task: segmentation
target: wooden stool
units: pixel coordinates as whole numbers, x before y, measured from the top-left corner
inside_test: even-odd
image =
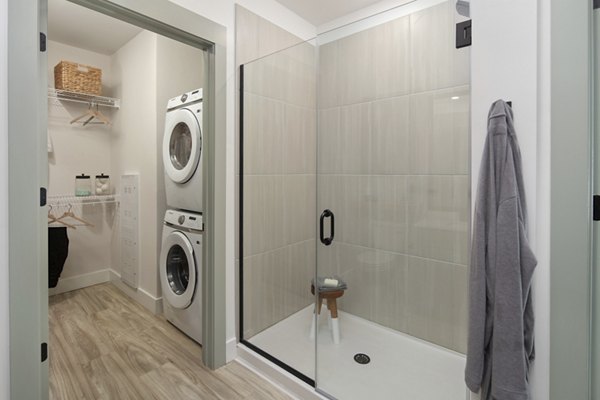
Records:
[[[332,339],[334,344],[339,344],[340,340],[340,334],[338,314],[337,303],[337,298],[343,296],[345,290],[333,290],[331,291],[325,291],[319,292],[319,294],[316,306],[316,312],[317,316],[313,318],[310,334],[310,338],[314,340],[317,324],[317,320],[321,313],[323,299],[326,299],[327,303],[327,309],[330,311]],[[311,293],[315,295],[315,287],[311,283]]]

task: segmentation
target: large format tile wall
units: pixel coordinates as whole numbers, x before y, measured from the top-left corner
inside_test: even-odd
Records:
[[[467,270],[470,215],[469,140],[469,49],[454,49],[455,14],[453,3],[449,1],[323,45],[319,49],[318,210],[329,208],[335,213],[336,237],[332,247],[318,246],[319,275],[339,274],[349,285],[339,304],[343,310],[386,326],[460,352],[466,350],[467,302]]]
[[[244,155],[243,196],[243,338],[247,339],[312,303],[309,283],[315,272],[316,155],[316,90],[315,47],[309,43],[297,44],[299,39],[243,8],[238,6],[236,10],[238,59],[240,63],[250,61],[244,67],[243,151]]]

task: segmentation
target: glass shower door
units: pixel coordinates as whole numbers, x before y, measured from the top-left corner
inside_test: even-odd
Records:
[[[242,69],[241,84],[242,113],[240,183],[240,219],[242,236],[240,240],[240,292],[241,301],[240,330],[242,343],[310,384],[314,384],[314,341],[309,338],[313,300],[310,289],[310,283],[315,274],[316,208],[316,104],[315,42],[309,40],[245,64]]]
[[[316,339],[316,386],[319,391],[339,399],[424,399],[464,400],[465,396],[463,377],[467,324],[467,271],[470,218],[469,132],[470,104],[470,48],[455,49],[455,24],[464,20],[455,11],[455,1],[424,1],[416,2],[318,36],[317,157],[317,245],[316,310],[313,328]]]

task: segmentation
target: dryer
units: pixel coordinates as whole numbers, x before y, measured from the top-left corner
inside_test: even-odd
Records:
[[[165,122],[165,128],[163,140],[163,161],[165,176],[166,199],[168,208],[179,209],[199,213],[203,212],[202,203],[202,188],[203,184],[202,157],[203,144],[202,125],[202,107],[203,93],[202,89],[197,89],[168,100]]]
[[[166,319],[198,343],[202,344],[202,238],[203,228],[202,215],[176,210],[167,210],[165,215],[159,266],[163,300],[163,308]]]

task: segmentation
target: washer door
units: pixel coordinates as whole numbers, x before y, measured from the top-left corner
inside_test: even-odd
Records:
[[[190,110],[184,108],[166,113],[165,129],[163,143],[163,161],[165,170],[169,178],[176,183],[184,183],[191,179],[198,165],[202,150],[202,141],[201,128],[198,121],[194,115]]]
[[[181,232],[176,231],[171,233],[164,239],[161,251],[160,270],[161,281],[163,292],[163,297],[167,299],[168,303],[175,308],[182,309],[186,308],[191,304],[195,292],[196,280],[196,265],[192,245],[187,237]]]

